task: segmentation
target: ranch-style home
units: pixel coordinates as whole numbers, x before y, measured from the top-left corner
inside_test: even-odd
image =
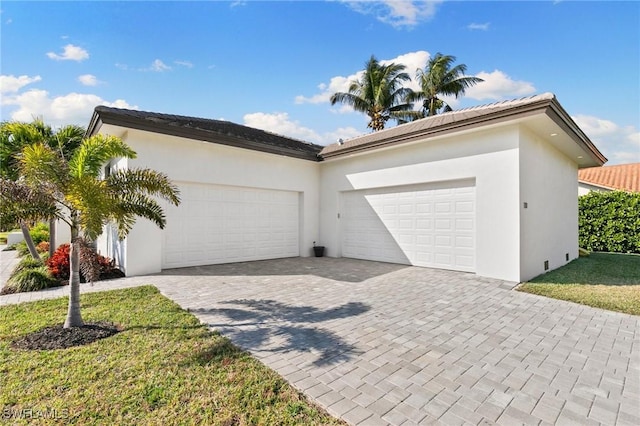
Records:
[[[181,189],[181,206],[166,206],[167,225],[164,231],[141,219],[123,242],[108,228],[97,244],[102,253],[114,258],[129,276],[153,273],[170,268],[312,255],[314,242],[326,247],[326,256],[346,257],[468,272],[518,283],[563,265],[578,256],[577,173],[580,168],[601,166],[606,159],[550,93],[540,95],[455,111],[412,122],[324,147],[224,121],[103,107],[96,108],[87,133],[118,135],[138,153],[136,160],[115,159],[105,166],[105,172],[118,168],[147,167],[166,173]]]

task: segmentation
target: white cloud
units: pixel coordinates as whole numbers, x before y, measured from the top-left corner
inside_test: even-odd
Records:
[[[48,52],[47,55],[50,59],[57,60],[71,60],[80,62],[89,58],[89,53],[84,49],[78,46],[71,44],[67,44],[69,45],[64,46],[64,50],[62,54],[57,54],[53,52]]]
[[[305,127],[298,122],[291,119],[287,113],[278,112],[276,113],[266,113],[259,112],[247,114],[243,117],[245,125],[285,136],[323,145],[327,145],[336,142],[339,138],[346,139],[354,137],[362,133],[351,127],[339,128],[334,131],[321,134],[309,128]]]
[[[78,77],[78,81],[82,84],[86,86],[95,86],[99,84],[100,82],[97,78],[97,77],[91,74],[83,74],[85,75],[81,75]]]
[[[328,83],[322,83],[317,86],[320,92],[309,97],[301,95],[296,96],[295,103],[297,104],[312,103],[310,104],[328,103],[331,96],[337,92],[347,92],[352,81],[360,79],[363,73],[363,69],[357,72],[348,76],[338,76],[332,77]],[[381,64],[398,63],[406,66],[406,71],[412,78],[412,82],[406,86],[416,90],[419,88],[413,78],[417,69],[423,69],[431,55],[425,51],[417,51],[401,55],[391,59],[380,60]],[[343,112],[352,111],[351,107],[345,106],[341,106],[338,112]]]
[[[374,15],[380,21],[396,28],[410,28],[429,20],[435,15],[437,7],[443,0],[381,0],[377,1],[347,0],[341,0],[353,10],[359,13],[367,15]]]
[[[9,97],[3,97],[2,105],[18,107],[10,114],[11,120],[30,121],[35,117],[42,117],[47,124],[56,125],[77,124],[86,126],[90,119],[94,108],[99,105],[132,109],[138,109],[138,107],[130,104],[126,101],[121,99],[111,102],[105,100],[94,94],[70,93],[66,95],[53,97],[45,90],[32,89],[23,93]]]
[[[472,23],[467,26],[467,29],[471,30],[475,30],[488,31],[490,26],[490,23],[488,22],[484,23]]]
[[[23,87],[32,83],[36,82],[41,81],[41,77],[38,75],[31,77],[26,75],[22,75],[17,77],[13,75],[0,75],[0,93],[4,94],[9,93],[14,93],[18,91]]]
[[[535,92],[536,90],[533,84],[525,81],[513,80],[510,76],[499,70],[495,70],[490,73],[482,71],[475,76],[483,79],[484,81],[467,89],[464,96],[478,100],[497,100],[514,98],[529,95]]]
[[[145,71],[162,72],[166,71],[171,70],[171,67],[167,65],[160,60],[161,59],[158,59],[154,60],[149,68],[145,69]]]
[[[611,121],[593,116],[579,114],[571,117],[597,147],[609,160],[607,164],[614,164],[634,162],[640,162],[640,131],[633,126],[621,126]]]
[[[195,66],[189,61],[174,61],[175,64],[178,65],[188,68],[192,68]]]

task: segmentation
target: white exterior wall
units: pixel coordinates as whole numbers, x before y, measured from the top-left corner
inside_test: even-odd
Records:
[[[578,182],[578,196],[579,196],[585,195],[592,191],[601,192],[608,192],[612,191],[611,189],[600,187],[602,186],[593,185],[583,182]]]
[[[577,164],[527,129],[522,127],[520,135],[520,219],[521,235],[520,258],[521,270],[520,281],[525,281],[544,273],[544,262],[549,261],[549,271],[567,264],[566,253],[571,261],[578,257],[578,201],[576,194],[578,190],[577,177]],[[523,207],[527,202],[527,208]]]
[[[466,179],[476,179],[476,271],[478,275],[513,281],[520,281],[519,200],[519,171],[518,150],[519,130],[517,126],[511,125],[494,129],[431,139],[423,142],[400,146],[321,162],[320,183],[320,232],[319,243],[326,246],[328,256],[341,257],[341,240],[339,219],[341,191]]]
[[[128,168],[149,168],[166,173],[174,183],[199,183],[294,191],[300,193],[300,256],[311,256],[313,241],[318,241],[319,203],[319,164],[311,161],[183,138],[129,129],[122,139],[137,152],[137,158],[128,160]],[[138,219],[121,250],[125,273],[130,276],[160,272],[161,268],[163,245],[162,230],[148,220]],[[104,234],[103,240],[109,238]]]

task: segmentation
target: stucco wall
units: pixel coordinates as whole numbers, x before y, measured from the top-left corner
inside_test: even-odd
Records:
[[[549,271],[568,263],[565,256],[568,252],[570,261],[578,256],[578,235],[577,164],[523,126],[520,135],[520,185],[521,263],[521,274],[520,281],[525,281],[545,272],[544,262],[549,261]],[[523,207],[527,202],[527,208]]]
[[[320,215],[320,242],[325,245],[329,256],[340,256],[341,239],[338,215],[339,211],[340,191],[465,179],[476,179],[476,274],[517,282],[520,277],[519,206],[518,185],[519,173],[518,150],[519,129],[514,124],[493,129],[435,139],[354,156],[326,161],[321,164]]]
[[[128,161],[129,168],[140,167],[149,168],[166,173],[170,179],[177,183],[193,182],[295,191],[301,193],[300,236],[300,256],[310,256],[313,242],[318,240],[319,189],[319,164],[310,161],[204,142],[129,129],[122,138],[137,152],[137,158]],[[140,219],[127,238],[123,255],[125,272],[130,276],[157,272],[161,270],[162,250],[162,231],[148,221]],[[114,133],[116,129],[108,129]]]

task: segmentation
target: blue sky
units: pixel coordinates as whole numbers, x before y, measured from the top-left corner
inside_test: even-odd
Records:
[[[640,2],[517,1],[505,2],[461,1],[360,1],[110,2],[1,2],[1,118],[28,121],[37,115],[54,125],[73,123],[87,126],[94,106],[101,104],[126,108],[228,120],[317,143],[326,144],[367,132],[365,116],[338,105],[332,107],[327,100],[334,91],[343,91],[372,54],[382,61],[402,62],[411,76],[436,52],[453,55],[468,67],[467,74],[483,77],[485,82],[467,91],[465,98],[449,100],[455,109],[553,91],[562,105],[609,159],[609,164],[640,162]]]

